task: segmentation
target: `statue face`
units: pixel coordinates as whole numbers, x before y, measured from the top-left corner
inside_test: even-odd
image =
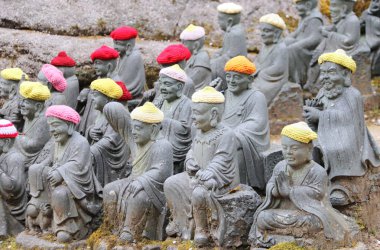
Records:
[[[220,27],[223,31],[226,31],[228,26],[228,20],[229,16],[223,13],[220,13],[219,11],[218,16],[218,23]]]
[[[288,137],[282,135],[281,139],[282,151],[284,158],[289,166],[290,166],[294,168],[299,168],[310,161],[311,159],[312,148],[312,144],[311,143],[307,144],[296,141]]]
[[[214,127],[211,125],[212,117],[212,110],[210,109],[210,105],[209,105],[205,103],[192,103],[192,118],[197,129],[199,129],[203,132],[206,132],[212,129]]]
[[[6,98],[4,99],[8,98],[12,89],[11,83],[8,80],[2,79],[0,81],[0,98]]]
[[[261,23],[259,26],[261,32],[260,32],[262,40],[265,45],[271,45],[277,42],[281,33],[279,35],[279,29],[270,24],[265,23]]]
[[[100,59],[95,59],[94,63],[93,63],[95,70],[96,76],[101,77],[105,77],[107,76],[109,71],[110,71],[110,67],[108,61],[98,60]]]
[[[132,120],[132,135],[134,140],[136,144],[141,146],[145,145],[151,140],[151,136],[153,132],[153,125],[151,124],[145,123],[141,121],[136,120]]]
[[[128,40],[113,40],[113,44],[114,44],[113,46],[116,51],[118,51],[119,55],[121,56],[125,54],[127,49]]]
[[[166,101],[171,102],[177,99],[182,95],[183,83],[172,78],[165,76],[160,76],[159,80],[159,84],[160,90],[161,95]]]
[[[38,81],[46,85],[48,85],[46,84],[50,82],[48,80],[42,71],[39,71],[38,75],[37,76]]]
[[[342,1],[338,0],[331,0],[330,5],[330,14],[332,21],[334,24],[338,23],[341,19],[345,17],[345,12],[347,7],[346,6]],[[343,8],[344,6],[345,8]]]
[[[340,95],[343,91],[346,77],[344,73],[344,69],[341,66],[331,62],[324,62],[320,67],[320,79],[321,83],[323,86],[324,95],[330,99],[334,99]]]
[[[40,102],[29,99],[23,99],[20,104],[20,112],[22,116],[30,118],[33,118],[35,114],[38,111],[39,107],[39,103]]]
[[[253,80],[251,76],[249,75],[244,74],[236,72],[231,71],[227,71],[225,75],[226,75],[226,80],[228,88],[228,91],[232,92],[233,94],[237,95],[248,89],[249,85],[252,81]]]
[[[49,131],[51,135],[57,143],[64,144],[66,143],[70,136],[69,133],[69,125],[67,122],[57,118],[53,117],[48,117],[47,120],[49,127]]]
[[[369,7],[370,11],[372,14],[376,14],[378,17],[380,13],[380,0],[372,0]]]
[[[301,0],[303,1],[298,1],[296,4],[296,8],[298,13],[301,18],[306,17],[309,13],[311,9],[311,5],[309,1],[307,0]]]
[[[92,98],[94,102],[94,109],[99,110],[101,112],[102,112],[105,105],[109,102],[109,98],[107,96],[100,92],[96,90],[93,90]]]
[[[192,55],[195,49],[196,49],[195,45],[197,41],[187,40],[181,40],[181,43],[185,46],[190,50],[190,51]]]

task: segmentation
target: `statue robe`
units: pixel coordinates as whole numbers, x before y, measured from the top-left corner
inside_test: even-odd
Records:
[[[67,105],[67,101],[65,96],[64,93],[56,91],[51,91],[51,97],[47,100],[45,102],[45,107],[47,108],[53,105]]]
[[[24,124],[23,118],[20,111],[19,105],[20,99],[18,95],[17,95],[10,99],[9,99],[5,102],[0,110],[0,118],[5,119],[10,121],[14,124],[18,131],[22,132],[23,122]]]
[[[281,40],[277,43],[269,46],[263,45],[262,49],[256,58],[255,62],[256,68],[257,66],[256,76],[252,85],[259,90],[265,95],[268,106],[269,106],[280,91],[284,84],[288,82],[289,67],[288,66],[288,53],[286,45]]]
[[[362,15],[361,19],[364,21],[365,25],[365,38],[368,45],[371,51],[371,66],[372,76],[376,76],[380,75],[380,17],[377,16],[372,14],[369,10],[366,10]]]
[[[188,60],[185,69],[185,71],[188,77],[189,77],[193,80],[194,84],[195,90],[199,90],[206,86],[208,86],[212,79],[211,68],[210,59],[208,53],[204,49],[200,49],[196,54],[192,54],[191,58]]]
[[[73,75],[67,78],[66,77],[67,86],[64,92],[63,92],[65,96],[67,103],[67,105],[74,109],[76,108],[77,102],[77,98],[79,95],[79,82],[77,77],[75,76],[77,75]]]
[[[264,96],[260,91],[252,89],[244,91],[237,97],[227,90],[225,94],[225,110],[222,118],[222,122],[233,130],[234,133],[237,138],[240,179],[241,183],[258,188],[264,189],[265,185],[264,171],[262,161],[261,153],[269,148],[270,144],[270,136],[268,114],[267,104]]]

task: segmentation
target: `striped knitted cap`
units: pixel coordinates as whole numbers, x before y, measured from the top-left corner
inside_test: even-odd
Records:
[[[14,125],[9,121],[4,119],[0,119],[0,138],[14,138],[18,136],[18,132]]]
[[[299,123],[294,123],[286,126],[282,129],[281,134],[281,135],[285,136],[302,143],[306,143],[306,144],[315,139],[317,139],[317,134],[304,122],[297,122]]]

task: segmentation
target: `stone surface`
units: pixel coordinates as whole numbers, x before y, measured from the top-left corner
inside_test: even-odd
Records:
[[[263,152],[263,156],[264,172],[265,182],[268,182],[272,175],[274,167],[276,166],[276,164],[284,159],[282,152],[282,148],[281,145],[272,143],[269,149],[268,150]]]

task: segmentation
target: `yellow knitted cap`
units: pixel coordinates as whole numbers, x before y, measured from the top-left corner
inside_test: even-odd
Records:
[[[136,108],[130,114],[132,119],[152,124],[157,123],[161,123],[164,118],[164,113],[159,109],[152,103],[147,101],[144,105]]]
[[[192,101],[195,103],[207,103],[214,104],[224,103],[225,99],[224,95],[220,92],[216,90],[213,87],[207,86],[202,89],[195,92],[192,96]]]
[[[237,4],[233,3],[229,2],[231,3],[223,3],[219,5],[218,6],[217,8],[218,12],[229,14],[236,14],[241,13],[242,9],[243,10],[242,6],[241,6]]]
[[[303,143],[308,143],[313,140],[317,138],[317,134],[304,122],[297,122],[299,123],[294,123],[286,126],[282,129],[281,134],[282,135]]]
[[[109,97],[115,99],[119,99],[123,94],[122,88],[113,80],[109,78],[102,78],[93,81],[90,86],[90,89],[95,90],[96,90]]]
[[[272,25],[283,30],[287,29],[286,28],[286,25],[284,21],[278,14],[271,13],[266,15],[265,15],[260,18],[259,22],[262,23],[267,23]]]
[[[37,101],[44,101],[50,98],[51,95],[49,90],[48,87],[39,82],[33,82],[25,81],[20,84],[20,86],[19,90],[20,94],[23,98],[30,99]]]
[[[1,77],[6,80],[20,81],[22,77],[22,75],[25,75],[25,80],[29,80],[29,78],[27,74],[23,72],[20,68],[9,68],[2,70],[0,73]]]
[[[339,49],[334,52],[322,54],[318,59],[318,63],[321,64],[325,62],[332,62],[340,65],[351,70],[351,71],[353,74],[356,70],[356,64],[352,57],[348,56],[344,50],[340,49]]]

